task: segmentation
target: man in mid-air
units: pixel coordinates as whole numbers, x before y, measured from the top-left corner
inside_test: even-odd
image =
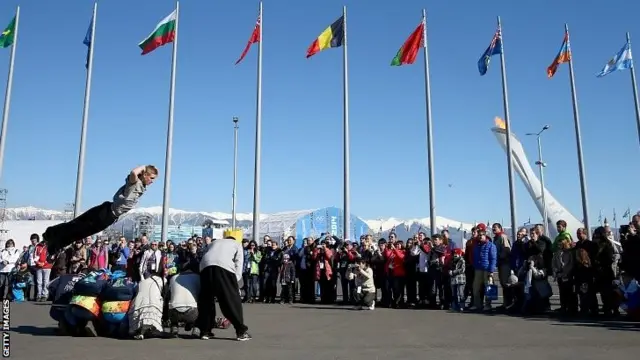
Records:
[[[57,254],[57,252],[76,241],[93,235],[104,230],[117,221],[119,217],[125,214],[134,208],[146,190],[147,186],[152,184],[158,175],[158,171],[156,167],[152,165],[147,165],[134,168],[127,177],[124,185],[118,189],[111,201],[107,201],[88,210],[74,219],[68,222],[58,224],[47,228],[43,234],[43,238],[47,245],[49,255]]]

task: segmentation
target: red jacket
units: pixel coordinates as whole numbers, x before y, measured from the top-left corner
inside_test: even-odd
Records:
[[[326,279],[331,280],[333,274],[333,270],[331,266],[331,262],[333,255],[333,250],[326,248],[323,255],[317,248],[313,250],[312,257],[316,261],[315,278],[316,281],[320,281],[321,277],[321,262],[325,271]]]
[[[450,246],[447,246],[445,252],[443,268],[446,272],[447,271],[451,269],[451,265],[453,258],[453,253],[449,247]]]
[[[357,259],[357,253],[353,248],[352,250],[345,252],[344,251],[336,252],[334,259],[334,264],[338,271],[346,271],[349,264],[354,263]]]
[[[39,243],[41,244],[36,245],[34,252],[34,259],[36,263],[36,267],[38,268],[45,269],[52,269],[53,265],[47,261],[48,255],[47,246],[43,243]]]
[[[464,251],[465,256],[466,266],[473,265],[474,261],[473,256],[474,252],[474,248],[477,244],[479,240],[477,239],[479,238],[475,237],[467,241],[465,247],[465,253]]]
[[[384,251],[385,263],[385,270],[388,274],[391,269],[390,275],[397,277],[403,277],[406,275],[404,265],[405,251],[397,249],[387,249]]]

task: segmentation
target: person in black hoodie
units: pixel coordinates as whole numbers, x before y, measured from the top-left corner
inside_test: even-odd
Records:
[[[303,247],[300,253],[298,265],[301,267],[298,273],[300,285],[300,302],[308,304],[313,304],[315,301],[315,283],[314,279],[315,271],[314,271],[312,255],[315,244],[312,238],[305,238],[303,241]]]
[[[575,256],[575,265],[573,270],[575,287],[579,302],[579,310],[582,315],[597,315],[599,311],[598,306],[598,301],[596,296],[595,277],[595,262],[598,252],[598,245],[592,241],[588,239],[588,235],[584,228],[579,228],[576,232],[577,241],[574,246]]]
[[[264,263],[265,285],[264,291],[265,293],[263,301],[266,303],[275,303],[277,294],[277,284],[280,267],[282,263],[282,253],[275,241],[271,243],[271,248],[266,248],[263,258]]]
[[[386,249],[387,244],[386,239],[383,238],[378,241],[378,248],[374,252],[370,262],[374,275],[374,282],[376,289],[381,289],[381,298],[378,304],[379,306],[386,307],[390,306],[391,302],[391,293],[390,288],[388,285],[388,280],[385,266],[386,260],[383,254]]]
[[[180,272],[190,271],[197,274],[199,273],[199,266],[201,258],[199,257],[197,246],[193,243],[189,243],[187,251],[182,253],[182,259],[180,259]]]
[[[534,230],[538,235],[538,239],[536,243],[541,251],[545,267],[548,274],[552,274],[552,264],[553,254],[552,241],[544,231],[544,226],[541,224],[535,224]]]
[[[640,220],[640,216],[636,215],[632,218],[635,220],[626,226],[621,226],[620,230],[621,240],[623,251],[621,255],[621,269],[629,274],[636,279],[640,279],[640,255],[640,234],[638,234],[639,229],[636,227],[635,222]]]
[[[579,228],[576,232],[577,241],[574,246],[574,249],[584,249],[591,260],[595,259],[598,252],[598,245],[592,241],[588,239],[588,235],[584,228]]]
[[[420,250],[416,240],[409,238],[406,243],[405,260],[406,287],[407,301],[407,305],[410,307],[414,307],[417,302],[417,290],[418,276],[417,269],[419,258]]]
[[[428,265],[428,273],[430,285],[429,307],[434,308],[447,308],[448,306],[445,300],[443,277],[443,271],[444,259],[446,252],[446,245],[444,245],[441,235],[437,234],[434,234],[431,239],[433,243],[429,256]],[[439,301],[436,305],[436,297],[437,297]]]
[[[597,251],[594,258],[592,258],[592,262],[595,266],[595,283],[596,291],[600,293],[602,303],[605,316],[611,316],[616,311],[613,308],[613,287],[612,283],[615,278],[612,265],[614,261],[614,250],[613,245],[607,236],[606,229],[601,226],[594,230],[593,236],[593,240],[597,246]]]

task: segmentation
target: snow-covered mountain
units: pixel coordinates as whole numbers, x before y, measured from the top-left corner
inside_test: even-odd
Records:
[[[403,220],[391,217],[387,219],[364,220],[372,231],[385,233],[394,230],[400,234],[402,232],[415,232],[421,229],[426,230],[430,225],[430,218],[420,218]],[[67,220],[72,214],[63,211],[44,209],[29,206],[27,207],[9,208],[5,209],[5,220]],[[220,220],[231,221],[231,214],[222,212],[187,211],[173,208],[169,210],[172,219],[187,219],[208,217]],[[459,229],[463,231],[470,231],[473,224],[436,216],[436,227],[439,229]],[[127,217],[130,218],[140,215],[144,215],[156,217],[160,217],[162,213],[162,206],[138,208],[131,211]],[[252,213],[237,213],[236,218],[241,223],[250,224],[252,220]],[[269,216],[268,214],[260,214],[261,220],[267,220]]]

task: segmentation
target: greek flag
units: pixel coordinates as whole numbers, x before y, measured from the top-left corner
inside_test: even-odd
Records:
[[[615,71],[622,70],[630,69],[633,63],[631,50],[630,48],[630,44],[627,42],[619,52],[609,60],[609,61],[604,67],[596,76],[599,77],[603,77]]]

